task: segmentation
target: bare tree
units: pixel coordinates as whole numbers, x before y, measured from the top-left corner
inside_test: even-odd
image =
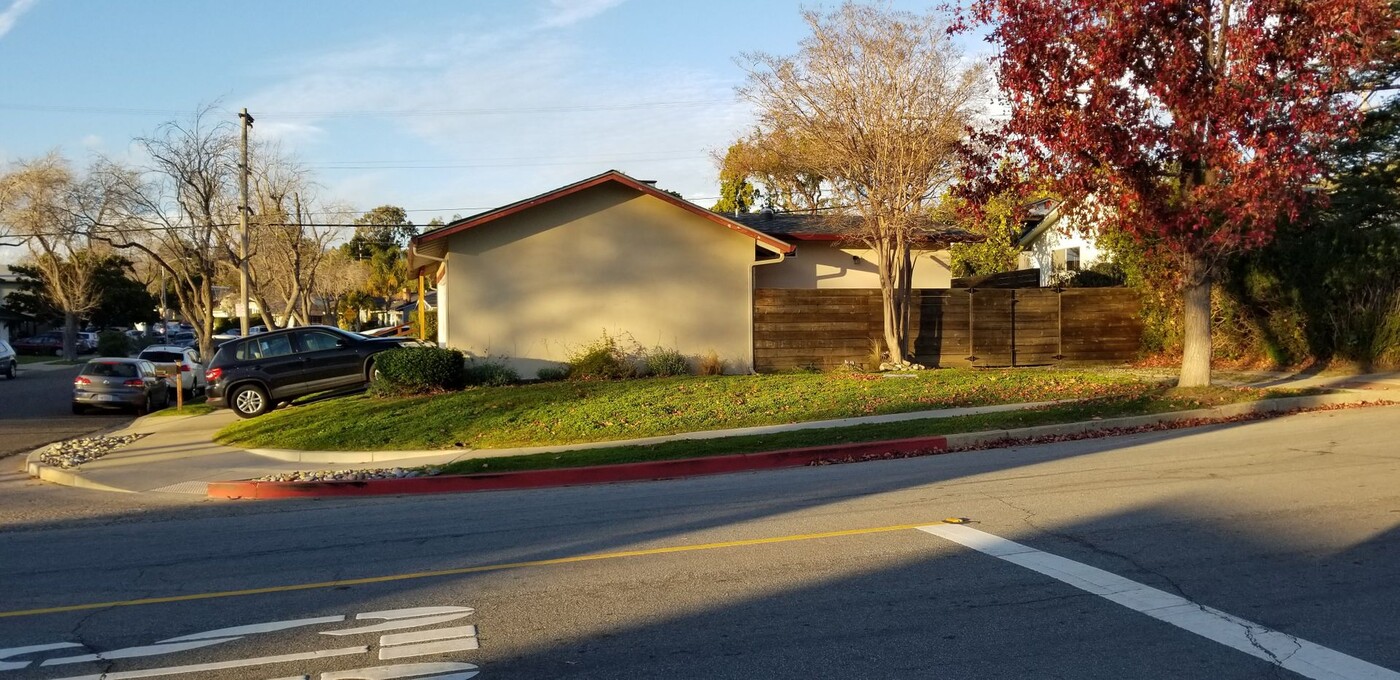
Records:
[[[187,321],[192,324],[203,356],[209,356],[212,347],[213,313],[219,304],[213,287],[220,271],[227,263],[229,229],[237,220],[237,203],[233,189],[237,174],[236,143],[231,122],[213,122],[209,107],[198,111],[189,121],[164,123],[153,135],[134,140],[148,158],[146,167],[131,169],[106,161],[101,170],[109,185],[121,189],[127,220],[95,220],[92,235],[118,248],[139,251],[164,270],[170,278],[179,309]]]
[[[912,247],[936,244],[941,237],[927,215],[937,195],[952,183],[960,172],[958,147],[991,90],[984,65],[966,58],[949,40],[946,21],[937,13],[920,15],[849,3],[828,14],[808,10],[802,14],[811,31],[793,58],[753,52],[742,57],[749,81],[738,92],[758,107],[758,132],[744,141],[751,146],[773,145],[792,164],[827,180],[839,201],[861,216],[861,228],[853,236],[876,254],[884,304],[885,340],[892,362],[903,363],[906,357],[913,267]]]
[[[319,304],[325,313],[336,316],[340,302],[345,296],[366,286],[369,278],[368,266],[365,262],[354,258],[339,248],[331,249],[319,262],[310,287],[310,298]]]
[[[352,208],[323,205],[317,201],[316,189],[305,170],[274,146],[259,149],[254,175],[255,214],[250,226],[252,248],[249,257],[250,294],[263,312],[264,321],[273,328],[309,323],[313,294],[322,259],[326,256],[336,231],[329,224],[346,223],[356,215]],[[230,249],[230,259],[237,262],[237,254]]]
[[[77,358],[76,336],[80,319],[96,308],[101,299],[97,286],[97,273],[107,254],[94,249],[87,236],[86,215],[101,219],[114,211],[116,204],[112,190],[94,177],[76,178],[64,157],[52,153],[39,159],[19,162],[14,170],[0,177],[0,220],[11,233],[22,238],[29,248],[32,266],[39,274],[48,297],[64,316],[63,355],[69,361]]]

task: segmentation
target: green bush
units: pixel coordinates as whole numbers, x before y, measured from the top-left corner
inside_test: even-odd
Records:
[[[473,358],[468,360],[464,368],[464,376],[466,385],[481,386],[503,386],[517,383],[521,380],[519,374],[511,367],[500,361],[488,359],[477,359]]]
[[[112,357],[125,357],[129,355],[131,349],[130,342],[126,335],[117,331],[104,331],[98,334],[98,341],[96,350],[99,356]]]
[[[690,374],[690,365],[685,356],[675,349],[663,348],[658,346],[646,354],[644,362],[647,374],[652,376],[663,377],[685,375]]]
[[[377,370],[371,389],[375,394],[423,394],[460,389],[468,382],[463,354],[457,350],[432,347],[406,347],[386,351],[374,356],[374,366]]]
[[[610,380],[637,377],[638,371],[633,359],[639,348],[627,348],[618,336],[609,335],[605,330],[601,338],[579,350],[570,357],[568,374],[571,379],[586,380],[595,379]]]
[[[567,366],[551,366],[542,368],[537,371],[537,378],[541,381],[550,382],[563,380],[569,377],[569,370]]]

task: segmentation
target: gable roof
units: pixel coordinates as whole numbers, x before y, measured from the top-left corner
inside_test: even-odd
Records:
[[[1017,241],[1017,246],[1023,249],[1028,248],[1053,226],[1059,222],[1062,216],[1059,203],[1056,203],[1039,221],[1029,226]]]
[[[441,227],[420,234],[411,241],[413,249],[463,231],[481,226],[516,213],[607,183],[616,183],[661,200],[756,240],[759,245],[776,253],[792,254],[796,247],[780,239],[660,190],[648,183],[637,180],[617,170],[610,170],[600,174],[553,190],[542,194],[455,221]]]

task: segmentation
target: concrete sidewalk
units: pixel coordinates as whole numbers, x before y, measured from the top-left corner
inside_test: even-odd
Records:
[[[246,450],[213,444],[214,433],[238,419],[227,409],[203,416],[147,416],[112,434],[147,434],[143,439],[71,471],[37,464],[37,453],[29,455],[29,473],[46,481],[73,486],[119,492],[206,494],[206,482],[247,479],[329,465],[344,469],[440,465],[459,460],[616,446],[652,444],[667,441],[703,439],[880,423],[897,422],[1019,410],[1064,402],[1038,402],[940,410],[690,433],[641,439],[579,444],[484,450],[337,452]],[[1334,403],[1353,401],[1400,400],[1400,372],[1359,376],[1293,376],[1263,373],[1244,382],[1252,386],[1285,387],[1328,387],[1345,391],[1343,395],[1319,400]]]

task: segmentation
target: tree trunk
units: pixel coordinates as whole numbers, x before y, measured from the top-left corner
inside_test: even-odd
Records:
[[[902,364],[908,359],[905,354],[906,348],[908,309],[908,292],[900,273],[901,256],[894,244],[883,242],[878,242],[872,245],[878,260],[878,271],[881,288],[883,320],[884,344],[889,356],[889,363]]]
[[[1212,275],[1206,262],[1199,256],[1191,256],[1187,263],[1183,294],[1185,318],[1184,326],[1183,358],[1178,385],[1182,387],[1196,387],[1209,386],[1211,382],[1212,341],[1211,334],[1211,297]]]
[[[64,317],[64,327],[62,349],[63,355],[63,359],[67,361],[76,361],[78,353],[76,344],[78,325],[78,318],[76,314],[72,312],[65,312]]]

